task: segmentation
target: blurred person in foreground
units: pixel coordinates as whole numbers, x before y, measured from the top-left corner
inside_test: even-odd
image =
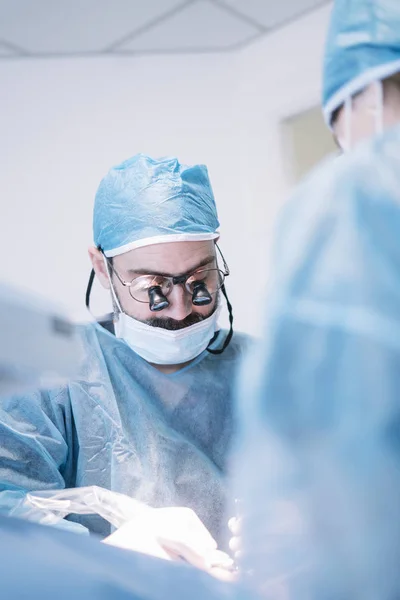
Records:
[[[240,437],[236,446],[234,496],[240,499],[241,529],[240,566],[243,578],[265,597],[289,599],[388,599],[400,596],[400,309],[400,2],[396,0],[335,0],[326,47],[323,106],[325,117],[344,153],[340,158],[326,162],[305,179],[283,210],[276,239],[274,271],[263,342],[245,364],[239,394]]]
[[[174,556],[177,547],[187,560],[199,566],[208,566],[206,555],[227,539],[227,524],[223,521],[226,495],[225,467],[233,428],[232,397],[236,369],[249,339],[232,331],[232,308],[227,298],[224,282],[229,270],[217,246],[219,223],[213,194],[206,167],[181,165],[176,158],[155,159],[139,154],[110,170],[101,183],[96,196],[94,211],[94,247],[89,251],[94,273],[111,295],[115,312],[101,324],[91,323],[81,328],[82,346],[85,357],[79,378],[58,389],[44,390],[32,394],[2,399],[0,406],[0,513],[25,517],[29,512],[25,504],[26,492],[95,486],[121,493],[159,510],[158,514],[129,527],[126,535],[118,531],[110,536],[110,525],[97,515],[71,516],[68,520],[60,519],[57,526],[99,534],[110,543],[142,551],[149,546],[146,536],[164,543]],[[231,328],[228,333],[219,327],[218,318],[224,296],[229,309]],[[184,543],[168,548],[169,531],[183,531]]]

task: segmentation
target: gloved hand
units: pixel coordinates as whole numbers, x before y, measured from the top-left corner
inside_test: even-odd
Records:
[[[218,568],[214,574],[220,576],[219,570],[229,569],[233,562],[227,554],[218,550],[216,542],[196,514],[189,508],[172,508],[148,509],[121,527],[103,541],[108,544],[169,560],[177,560],[182,559],[194,566],[212,573],[214,566]]]
[[[235,563],[240,562],[242,548],[241,537],[241,533],[242,521],[241,517],[234,517],[229,520],[228,525],[232,536],[229,542],[229,547],[233,554]]]

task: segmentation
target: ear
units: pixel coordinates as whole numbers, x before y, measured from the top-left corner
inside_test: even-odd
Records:
[[[88,250],[89,255],[92,265],[97,277],[104,288],[110,289],[110,282],[105,263],[103,255],[100,250],[95,247],[90,247]]]

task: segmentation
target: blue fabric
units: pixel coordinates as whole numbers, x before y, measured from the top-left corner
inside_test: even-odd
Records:
[[[217,540],[223,543],[228,532],[223,516],[226,489],[225,472],[227,454],[233,428],[232,395],[237,367],[248,341],[246,336],[235,334],[231,343],[222,355],[213,355],[206,351],[188,366],[172,375],[163,374],[133,352],[128,345],[98,325],[91,324],[82,329],[82,343],[86,358],[79,378],[61,389],[0,400],[0,512],[11,515],[26,491],[80,487],[95,485],[128,495],[155,507],[168,506],[186,506],[195,510]],[[110,526],[98,516],[77,517],[73,520],[101,536],[110,532]],[[221,331],[215,345],[222,345],[226,333]],[[68,527],[74,526],[64,520],[61,525]]]
[[[395,128],[318,169],[299,188],[285,208],[279,226],[273,262],[274,277],[270,287],[270,307],[264,330],[264,340],[244,364],[239,391],[238,417],[241,432],[235,452],[236,472],[233,495],[242,499],[243,529],[243,570],[254,570],[253,584],[265,590],[279,579],[289,587],[289,598],[314,600],[341,598],[396,598],[400,592],[400,369],[400,128]]]
[[[33,600],[49,600],[53,598],[60,600],[144,600],[163,600],[167,597],[176,600],[205,600],[219,600],[223,598],[232,600],[249,599],[239,589],[218,580],[199,570],[111,547],[92,539],[78,538],[65,532],[15,519],[0,517],[0,567],[1,597],[7,600],[20,600],[29,598]]]
[[[399,66],[394,70],[389,66],[400,60],[400,3],[396,0],[335,0],[326,44],[323,83],[323,108],[338,94],[336,104],[332,107],[331,112],[340,106],[349,95],[343,88],[362,76],[364,80],[353,93],[359,92],[367,85],[377,78],[372,71],[386,69],[386,77],[400,70]],[[381,75],[378,79],[385,78]]]
[[[180,164],[176,158],[155,159],[139,154],[110,170],[99,186],[95,201],[93,226],[95,245],[101,247],[106,254],[110,252],[145,239],[160,236],[199,234],[205,236],[216,233],[219,225],[215,202],[206,167],[202,165],[188,166]]]

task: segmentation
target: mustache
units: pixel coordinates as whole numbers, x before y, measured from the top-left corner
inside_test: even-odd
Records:
[[[181,320],[176,320],[169,317],[162,318],[160,317],[156,317],[143,321],[147,324],[151,326],[173,331],[180,330],[200,322],[207,318],[213,314],[214,310],[207,315],[202,315],[195,313],[188,315],[185,319]]]

